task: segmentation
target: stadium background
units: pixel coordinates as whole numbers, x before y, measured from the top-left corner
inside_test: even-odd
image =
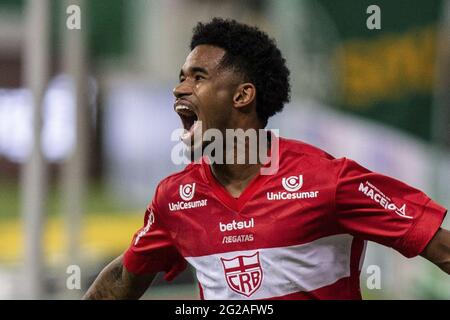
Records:
[[[135,230],[141,226],[144,208],[151,199],[156,183],[173,171],[181,169],[170,162],[170,149],[176,142],[170,140],[170,132],[179,126],[179,119],[172,110],[172,90],[188,49],[191,31],[197,20],[207,21],[214,16],[229,17],[261,27],[276,39],[286,58],[292,73],[292,102],[269,122],[269,128],[278,128],[283,136],[297,138],[325,149],[336,157],[347,156],[376,171],[393,176],[423,190],[446,207],[450,205],[450,2],[445,0],[350,1],[264,0],[239,1],[173,0],[63,0],[0,0],[0,299],[78,299],[102,268],[127,247]],[[450,299],[450,278],[422,258],[407,259],[390,249],[369,243],[361,278],[361,285],[365,299]],[[144,297],[150,299],[197,299],[197,288],[192,270],[188,270],[168,286],[160,277]],[[68,30],[66,9],[71,3],[81,7],[81,30]],[[377,4],[381,10],[381,30],[369,30],[366,25],[368,5]],[[81,271],[81,290],[66,288],[68,265],[78,265]],[[365,282],[371,277],[370,265],[380,266],[381,289],[369,289]],[[450,227],[448,217],[443,226]],[[42,116],[33,118],[33,111]]]

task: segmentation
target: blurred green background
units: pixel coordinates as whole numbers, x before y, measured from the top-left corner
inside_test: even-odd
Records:
[[[92,0],[86,1],[0,0],[0,299],[41,298],[59,299],[80,297],[98,273],[108,262],[127,248],[135,231],[142,226],[144,211],[153,194],[157,182],[180,167],[170,161],[171,131],[180,125],[172,110],[171,90],[177,81],[178,71],[188,53],[191,31],[197,21],[206,21],[215,16],[228,17],[260,27],[275,38],[287,60],[292,73],[292,102],[268,124],[270,128],[279,128],[282,135],[303,140],[323,148],[337,157],[348,156],[374,170],[393,176],[421,189],[445,206],[450,206],[450,191],[447,186],[450,176],[450,2],[443,0],[376,1],[381,13],[381,29],[369,30],[366,24],[371,1],[293,0],[210,1],[198,0]],[[450,282],[447,276],[421,258],[408,260],[389,249],[370,243],[361,277],[361,286],[365,299],[450,299]],[[188,270],[168,286],[160,277],[144,297],[151,299],[198,299],[198,291],[192,270]],[[41,94],[42,110],[41,162],[31,156],[37,140],[33,130],[33,101],[29,91]],[[71,3],[81,7],[81,30],[68,30],[66,9]],[[68,265],[81,266],[81,290],[69,290],[66,286]],[[368,289],[369,265],[378,265],[381,271],[381,289]],[[32,172],[40,172],[40,180]]]

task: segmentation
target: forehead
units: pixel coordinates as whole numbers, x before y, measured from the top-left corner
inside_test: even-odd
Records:
[[[207,45],[198,45],[193,49],[187,57],[182,69],[187,72],[190,68],[197,67],[201,67],[207,69],[208,71],[213,70],[219,65],[225,53],[224,49],[215,46]]]

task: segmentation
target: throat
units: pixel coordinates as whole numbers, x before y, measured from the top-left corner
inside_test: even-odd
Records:
[[[224,186],[225,188],[232,197],[238,199],[245,189],[248,184],[246,185],[229,184]]]
[[[210,168],[213,175],[217,180],[228,192],[232,197],[237,198],[242,194],[251,182],[258,175],[261,166],[258,164],[251,165],[214,165]]]

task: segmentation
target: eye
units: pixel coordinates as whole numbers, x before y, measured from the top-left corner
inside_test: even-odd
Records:
[[[206,78],[201,75],[195,75],[195,80],[197,81],[205,79]]]
[[[179,81],[180,83],[184,81],[185,79],[184,75],[183,77],[182,75],[179,79]]]

